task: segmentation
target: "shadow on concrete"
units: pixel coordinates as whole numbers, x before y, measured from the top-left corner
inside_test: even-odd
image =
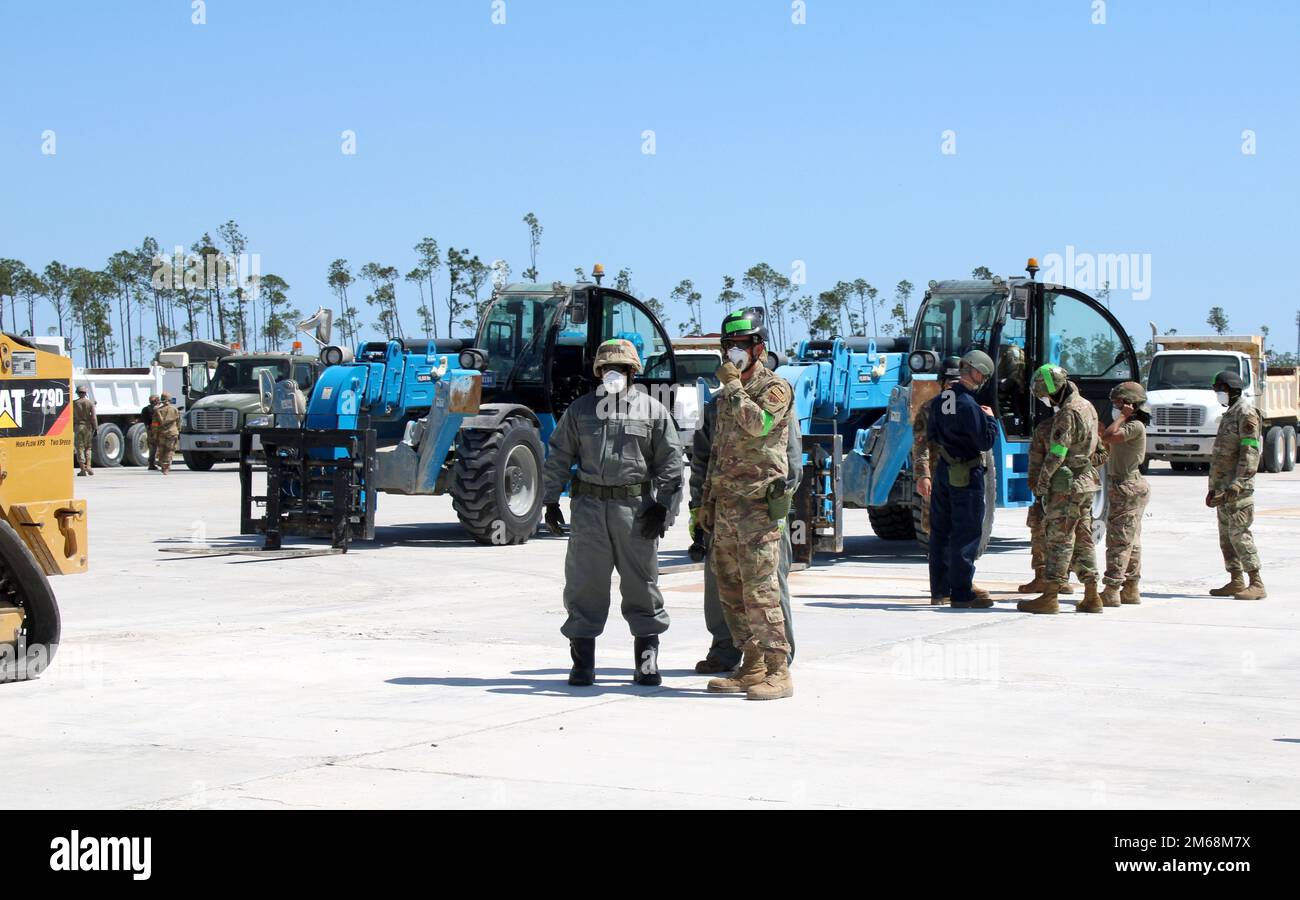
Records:
[[[387,684],[402,686],[435,686],[480,688],[493,693],[540,696],[565,696],[583,698],[611,695],[638,696],[706,697],[727,696],[707,694],[702,687],[695,689],[677,688],[666,683],[656,687],[643,687],[631,683],[630,670],[601,668],[596,670],[596,684],[586,687],[567,685],[568,669],[524,670],[510,673],[515,676],[538,675],[551,675],[545,678],[513,677],[487,678],[453,677],[399,677],[386,680]],[[660,673],[665,678],[695,676],[694,670],[665,670]]]
[[[1277,738],[1273,740],[1276,742],[1291,743],[1300,744],[1300,738]]]
[[[868,602],[846,603],[813,602],[801,604],[808,607],[847,610],[859,609],[866,610],[901,611],[935,611],[940,613],[957,615],[991,613],[1012,613],[1024,615],[1008,603],[987,608],[954,609],[949,606],[939,606],[926,603],[872,603]]]

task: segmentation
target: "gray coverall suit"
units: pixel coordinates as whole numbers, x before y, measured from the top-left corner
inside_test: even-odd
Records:
[[[670,626],[658,584],[658,540],[642,538],[640,514],[658,501],[672,513],[681,493],[682,449],[671,415],[657,400],[634,388],[621,393],[622,403],[611,403],[602,387],[579,398],[565,411],[549,441],[549,451],[545,466],[545,504],[557,503],[571,477],[570,532],[565,565],[564,605],[568,616],[560,632],[569,639],[594,638],[602,634],[609,612],[612,570],[618,569],[623,612],[633,637],[657,636]]]
[[[705,623],[714,640],[706,658],[732,669],[740,663],[741,653],[735,646],[723,613],[712,566],[704,565],[704,609]],[[711,400],[704,406],[693,437],[690,482],[690,507],[699,505],[708,468],[717,417],[716,400]],[[791,536],[788,525],[784,530],[780,551],[778,575],[781,607],[784,614],[787,639],[791,647],[790,657],[793,662],[795,643],[790,606],[788,579],[792,556]],[[802,479],[803,459],[801,435],[798,420],[792,416],[789,425],[789,474],[786,484],[787,490],[794,490]]]

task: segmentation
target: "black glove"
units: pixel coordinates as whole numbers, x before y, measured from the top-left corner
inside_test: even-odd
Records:
[[[563,535],[565,522],[559,503],[546,504],[545,513],[545,522],[550,532],[555,535]]]
[[[641,537],[648,540],[662,538],[666,531],[666,521],[668,510],[664,505],[657,503],[642,514]]]

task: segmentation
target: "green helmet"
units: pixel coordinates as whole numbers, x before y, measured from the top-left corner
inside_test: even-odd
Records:
[[[761,308],[750,308],[736,310],[725,317],[722,324],[721,332],[723,340],[749,336],[754,336],[766,342],[766,336],[763,319],[763,313]]]
[[[961,365],[978,371],[986,378],[992,377],[994,370],[994,365],[992,360],[985,352],[978,350],[971,350],[961,357]]]
[[[599,378],[602,368],[613,365],[623,365],[630,366],[633,370],[633,374],[640,374],[642,370],[642,365],[636,349],[630,340],[622,339],[611,339],[605,341],[598,347],[593,364],[594,374]]]
[[[1068,382],[1068,372],[1062,367],[1051,364],[1045,364],[1036,370],[1033,378],[1031,390],[1035,397],[1048,397],[1055,396]]]

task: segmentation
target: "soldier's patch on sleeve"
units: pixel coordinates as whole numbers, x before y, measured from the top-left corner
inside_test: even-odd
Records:
[[[1258,435],[1260,431],[1260,421],[1258,415],[1252,414],[1242,417],[1240,425],[1239,434],[1244,437],[1253,437]]]
[[[782,379],[778,379],[763,392],[761,405],[769,412],[774,414],[784,412],[790,402],[792,395],[789,385]]]

